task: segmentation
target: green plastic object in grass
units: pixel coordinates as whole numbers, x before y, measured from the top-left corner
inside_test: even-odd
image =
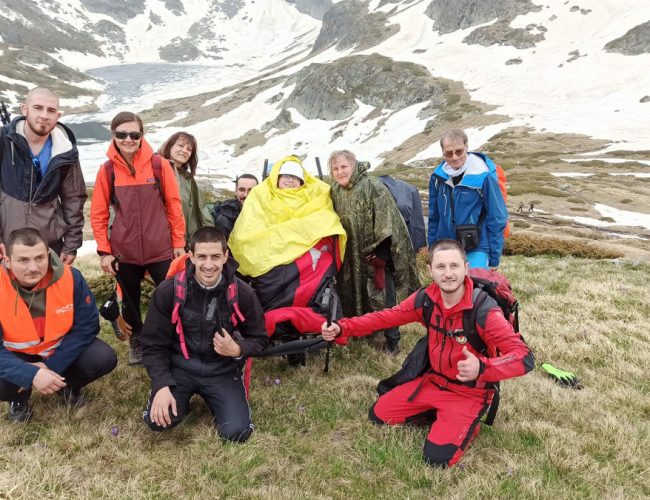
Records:
[[[541,368],[557,383],[564,386],[576,389],[581,389],[582,387],[581,383],[577,376],[573,373],[559,369],[548,363],[541,364]]]

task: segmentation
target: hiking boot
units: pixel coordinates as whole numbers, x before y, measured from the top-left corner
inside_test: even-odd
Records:
[[[132,366],[137,365],[142,365],[142,345],[138,337],[131,337],[129,341],[130,346],[129,353],[129,357],[128,364]]]
[[[384,352],[389,355],[394,356],[398,355],[400,352],[399,339],[387,338],[384,344],[383,349]]]
[[[22,423],[27,422],[31,419],[32,415],[32,410],[30,406],[28,401],[10,401],[9,406],[8,419],[13,422],[20,422]]]
[[[81,388],[72,388],[67,386],[58,393],[62,398],[65,403],[69,406],[75,408],[79,408],[83,406],[88,402],[85,396],[82,392]]]

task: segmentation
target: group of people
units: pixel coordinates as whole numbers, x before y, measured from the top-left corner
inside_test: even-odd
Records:
[[[264,350],[272,334],[320,332],[324,339],[344,345],[349,337],[384,331],[386,352],[399,353],[400,325],[424,319],[413,298],[420,285],[415,263],[414,228],[422,223],[421,207],[408,227],[387,185],[369,173],[370,166],[345,149],[329,156],[330,184],[309,174],[296,155],[280,159],[261,183],[249,173],[236,177],[235,198],[207,208],[194,178],[198,162],[196,138],[184,131],[172,135],[156,153],[145,139],[142,119],[132,112],[120,112],[112,119],[108,160],[99,168],[91,200],[90,217],[103,272],[116,276],[125,298],[121,310],[130,335],[129,363],[143,363],[151,379],[151,394],[143,420],[154,430],[165,430],[183,421],[193,394],[201,395],[212,412],[218,433],[223,439],[240,442],[249,438],[252,427],[244,369],[248,359]],[[81,245],[86,191],[73,133],[61,123],[57,96],[46,88],[30,90],[18,117],[0,131],[0,279],[4,299],[0,305],[0,400],[9,402],[9,419],[22,422],[31,419],[30,394],[34,388],[43,395],[58,394],[70,405],[84,404],[83,387],[112,370],[118,362],[112,347],[97,338],[99,321],[94,299],[81,273],[71,266]],[[425,289],[443,322],[428,328],[430,371],[383,394],[369,412],[372,422],[398,425],[427,410],[438,412],[424,447],[424,457],[433,464],[451,466],[478,432],[479,421],[494,395],[494,383],[532,370],[533,356],[494,302],[490,304],[476,326],[491,355],[487,356],[447,339],[449,332],[462,328],[462,311],[472,308],[472,281],[467,277],[468,267],[498,268],[508,215],[492,161],[482,153],[469,153],[467,135],[452,129],[440,139],[444,160],[433,172],[429,186],[428,267],[433,283]],[[139,307],[142,280],[147,273],[157,286],[143,323]],[[339,293],[342,310],[335,312],[333,324],[326,320],[324,291]]]

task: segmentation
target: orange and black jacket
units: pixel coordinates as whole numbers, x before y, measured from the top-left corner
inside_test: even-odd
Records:
[[[140,265],[172,259],[173,248],[183,248],[185,244],[185,228],[180,195],[174,172],[168,161],[161,157],[162,169],[160,183],[156,180],[152,164],[153,150],[143,137],[140,149],[135,155],[133,167],[129,167],[112,142],[107,153],[114,166],[114,199],[118,201],[113,207],[116,215],[109,229],[111,197],[111,188],[104,164],[98,171],[91,206],[90,219],[99,255],[110,254],[116,256],[121,262]]]
[[[50,268],[46,276],[31,291],[21,288],[10,271],[0,266],[0,357],[0,378],[20,387],[30,388],[38,368],[23,360],[42,361],[50,369],[61,375],[99,334],[99,317],[94,298],[79,270],[63,265],[54,253],[50,251]]]

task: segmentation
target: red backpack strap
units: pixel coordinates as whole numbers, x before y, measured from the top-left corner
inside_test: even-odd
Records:
[[[174,276],[174,285],[173,289],[174,293],[174,305],[171,318],[171,322],[176,325],[176,333],[178,333],[181,350],[184,358],[189,360],[189,355],[187,350],[182,323],[180,315],[180,310],[184,304],[186,298],[187,290],[186,271],[185,269]]]
[[[238,303],[238,293],[237,278],[235,278],[232,283],[228,286],[227,291],[227,300],[229,309],[231,312],[231,319],[233,326],[237,327],[240,322],[244,322],[245,318],[241,312]]]
[[[119,206],[119,202],[115,196],[115,177],[114,164],[111,160],[107,160],[103,165],[104,171],[106,175],[109,188],[109,203],[116,208]]]

